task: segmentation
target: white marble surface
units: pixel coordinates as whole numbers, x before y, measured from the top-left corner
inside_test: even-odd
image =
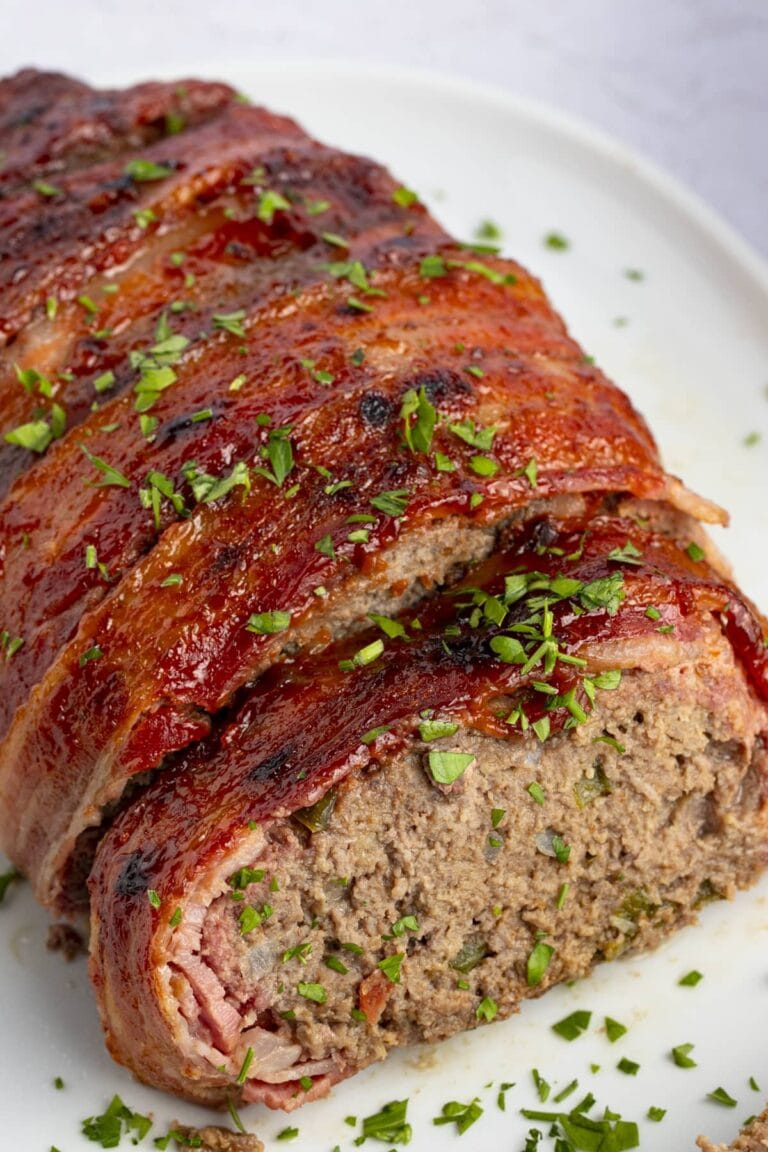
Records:
[[[60,67],[87,75],[136,70],[148,75],[159,69],[225,68],[227,61],[315,58],[364,60],[429,68],[490,82],[570,111],[606,129],[666,167],[711,204],[765,256],[768,249],[768,0],[537,0],[261,0],[0,0],[0,70],[4,72],[26,63]]]

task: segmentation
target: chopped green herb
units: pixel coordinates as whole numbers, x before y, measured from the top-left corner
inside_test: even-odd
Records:
[[[357,668],[366,666],[372,663],[381,656],[384,650],[384,644],[382,640],[378,639],[358,650],[350,659],[346,659],[339,661],[339,666],[342,671],[351,671]]]
[[[147,892],[147,897],[150,904],[153,908],[158,909],[161,907],[161,899],[157,891],[153,889],[149,889]]]
[[[544,805],[546,797],[542,785],[534,781],[529,784],[526,790],[534,801],[539,805]]]
[[[395,518],[401,517],[404,513],[410,499],[410,492],[402,489],[380,493],[369,501],[370,505],[378,511]]]
[[[347,249],[349,248],[349,242],[338,234],[326,231],[321,233],[321,238],[327,243],[332,246]]]
[[[104,475],[104,479],[98,483],[94,482],[90,482],[91,486],[96,487],[102,487],[115,486],[127,488],[131,487],[131,481],[120,472],[102,459],[90,453],[84,445],[80,445],[81,449],[90,463]]]
[[[490,1023],[496,1016],[499,1010],[498,1006],[494,1000],[489,997],[484,997],[480,1002],[476,1010],[476,1018]]]
[[[539,1099],[542,1103],[547,1101],[549,1097],[551,1089],[550,1085],[540,1074],[537,1069],[533,1068],[531,1073],[537,1093]]]
[[[608,559],[615,562],[633,565],[642,565],[642,553],[631,541],[627,541],[623,547],[614,548],[608,555]]]
[[[98,376],[94,379],[93,384],[95,391],[100,394],[105,392],[112,388],[115,382],[115,377],[114,372],[108,370]]]
[[[500,466],[498,462],[487,456],[483,455],[476,455],[470,458],[470,467],[476,474],[485,477],[493,477],[499,470]]]
[[[696,970],[692,970],[679,979],[678,984],[679,986],[690,987],[695,987],[703,978],[703,974]]]
[[[246,338],[246,333],[242,323],[246,316],[246,312],[243,308],[229,313],[225,313],[213,314],[212,319],[213,325],[215,329],[225,331],[232,335],[242,338]]]
[[[348,307],[355,311],[366,313],[371,313],[374,311],[373,306],[355,296],[349,296],[346,301]]]
[[[50,426],[45,420],[40,419],[23,424],[4,434],[3,438],[6,442],[40,454],[46,450],[53,438]]]
[[[590,1011],[578,1010],[553,1025],[551,1029],[564,1039],[571,1042],[577,1038],[589,1028],[592,1014]]]
[[[380,736],[390,730],[390,725],[382,725],[369,730],[361,736],[361,742],[367,745],[371,744]]]
[[[612,1018],[605,1017],[605,1031],[609,1042],[614,1043],[623,1036],[625,1035],[628,1029],[624,1025]]]
[[[317,552],[334,561],[336,557],[332,538],[330,534],[325,534],[320,540],[316,541],[314,547]]]
[[[395,953],[381,960],[376,966],[386,977],[392,984],[399,984],[401,981],[401,968],[404,958],[404,954],[400,953]]]
[[[413,914],[409,914],[399,919],[391,925],[391,929],[389,934],[382,938],[387,940],[404,936],[406,931],[415,932],[419,932],[419,925],[417,917]]]
[[[306,965],[308,957],[312,954],[312,942],[306,941],[285,950],[282,955],[282,963],[286,963],[293,959],[298,959],[302,965]]]
[[[666,1114],[666,1109],[654,1106],[650,1106],[647,1111],[647,1118],[654,1122],[661,1122]]]
[[[691,560],[695,562],[699,562],[705,558],[705,551],[696,543],[691,541],[685,549],[686,553]]]
[[[254,1057],[254,1052],[253,1048],[249,1046],[245,1054],[240,1070],[236,1079],[236,1083],[239,1085],[243,1085],[246,1081],[248,1072]]]
[[[176,928],[181,924],[183,916],[181,907],[177,906],[169,919],[168,923],[171,928]]]
[[[534,988],[540,984],[550,964],[555,951],[554,947],[539,939],[532,949],[527,959],[526,970],[527,985]]]
[[[105,1149],[118,1147],[124,1133],[135,1135],[134,1143],[141,1141],[151,1129],[152,1121],[147,1117],[133,1111],[125,1105],[119,1096],[115,1095],[110,1103],[101,1115],[90,1117],[82,1122],[82,1134],[89,1140],[100,1145]]]
[[[410,388],[403,396],[400,414],[400,419],[404,421],[404,434],[407,445],[412,453],[429,453],[437,417],[436,410],[429,400],[423,385],[418,393]]]
[[[277,1134],[275,1138],[277,1140],[286,1142],[291,1141],[298,1137],[299,1133],[299,1129],[296,1127],[286,1127]]]
[[[158,164],[146,159],[133,159],[125,167],[125,174],[136,182],[151,182],[164,179],[172,174],[172,168],[166,165]]]
[[[495,427],[481,428],[468,419],[461,422],[448,425],[450,431],[461,440],[482,452],[487,452],[491,450],[496,433]]]
[[[399,207],[410,207],[415,204],[419,203],[419,197],[414,191],[404,186],[400,186],[392,193],[392,199]]]
[[[623,1057],[617,1064],[617,1069],[625,1074],[634,1076],[638,1073],[640,1066],[639,1064],[625,1057]]]
[[[61,190],[53,185],[42,180],[35,180],[32,185],[33,188],[37,193],[45,198],[51,198],[62,194]]]
[[[451,784],[460,777],[475,761],[475,757],[470,753],[452,752],[430,751],[427,757],[430,774],[436,783],[447,785]]]
[[[476,1098],[468,1104],[453,1101],[445,1104],[442,1109],[440,1116],[433,1119],[433,1125],[455,1124],[458,1135],[462,1135],[483,1115],[483,1109]]]
[[[329,969],[343,975],[348,974],[349,970],[339,958],[333,955],[329,955],[324,958],[324,964]]]
[[[603,609],[612,617],[617,613],[626,595],[624,587],[624,576],[621,571],[611,573],[608,577],[600,578],[580,588],[577,597],[582,606],[588,611]]]
[[[724,1088],[719,1087],[707,1094],[707,1098],[721,1105],[732,1108],[737,1106],[737,1100],[732,1097]]]
[[[288,211],[292,208],[290,202],[278,192],[271,190],[264,190],[260,196],[257,211],[257,218],[268,225],[271,225],[276,211]]]
[[[697,1063],[689,1056],[695,1045],[688,1043],[674,1047],[671,1051],[672,1058],[675,1064],[681,1068],[692,1068],[697,1066]]]
[[[562,909],[565,903],[570,888],[570,884],[566,882],[567,883],[562,884],[556,900],[556,907],[558,911]]]
[[[551,249],[561,251],[570,248],[570,242],[563,234],[553,231],[545,235],[544,240],[544,244]]]
[[[419,273],[422,278],[438,278],[446,275],[447,268],[444,260],[442,256],[435,254],[424,257],[420,262]]]
[[[79,658],[79,666],[83,667],[89,662],[100,659],[103,655],[103,651],[99,645],[94,645],[81,654]]]
[[[299,995],[308,1000],[317,1003],[325,1003],[327,999],[327,993],[325,989],[321,984],[315,983],[298,982],[297,987],[297,991]]]
[[[378,1112],[362,1119],[362,1135],[356,1143],[372,1138],[389,1144],[396,1143],[408,1144],[412,1136],[411,1126],[407,1121],[408,1100],[391,1101]]]
[[[290,613],[278,610],[254,614],[250,616],[246,625],[246,630],[261,635],[272,635],[287,630],[290,626],[292,617]]]
[[[330,201],[320,199],[315,201],[309,202],[305,207],[308,215],[313,216],[322,214],[330,208]]]

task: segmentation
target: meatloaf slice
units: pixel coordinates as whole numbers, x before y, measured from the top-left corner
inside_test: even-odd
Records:
[[[270,672],[211,737],[167,767],[116,821],[100,845],[91,877],[92,973],[111,1053],[144,1080],[213,1105],[232,1097],[292,1109],[400,1045],[438,1039],[516,1011],[521,1001],[629,950],[652,947],[709,901],[750,883],[766,864],[768,688],[761,628],[737,595],[678,542],[628,520],[594,517],[588,522],[544,519],[520,528],[506,546],[448,594],[397,620],[377,619],[377,633]]]
[[[768,1152],[768,1109],[764,1113],[745,1126],[739,1136],[728,1146],[722,1144],[714,1145],[704,1137],[699,1137],[697,1143],[701,1152]]]

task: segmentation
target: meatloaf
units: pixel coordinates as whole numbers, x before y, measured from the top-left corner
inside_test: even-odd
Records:
[[[117,818],[99,848],[91,877],[92,971],[111,1052],[141,1078],[216,1105],[233,1093],[289,1110],[384,1055],[394,1045],[437,1040],[516,1010],[520,1002],[627,950],[652,946],[707,902],[751,881],[766,862],[766,709],[749,678],[749,653],[728,622],[742,608],[703,560],[693,564],[679,542],[624,519],[595,516],[584,522],[537,519],[512,534],[504,549],[443,596],[319,656],[274,670],[247,694],[223,728],[175,761]]]
[[[92,971],[111,1050],[147,1080],[215,1104],[234,1094],[292,1108],[401,1043],[436,1038],[513,1011],[519,1001],[626,949],[650,946],[709,899],[751,882],[766,859],[765,748],[768,659],[760,616],[742,597],[700,525],[727,517],[665,472],[645,421],[570,336],[536,280],[516,263],[456,241],[381,166],[314,141],[291,120],[250,105],[225,85],[193,81],[102,93],[60,75],[24,71],[0,85],[0,618],[0,844],[56,915],[92,917]]]
[[[768,1110],[746,1126],[732,1144],[727,1146],[723,1144],[714,1145],[704,1137],[700,1137],[697,1142],[699,1149],[703,1152],[768,1152]]]

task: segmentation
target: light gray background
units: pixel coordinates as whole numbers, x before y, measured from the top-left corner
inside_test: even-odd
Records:
[[[557,106],[605,128],[673,172],[720,212],[757,249],[768,256],[768,0],[130,0],[0,0],[0,71],[7,72],[25,63],[58,67],[81,73],[138,70],[149,76],[157,70],[223,67],[227,60],[349,59],[424,67],[489,82]]]

